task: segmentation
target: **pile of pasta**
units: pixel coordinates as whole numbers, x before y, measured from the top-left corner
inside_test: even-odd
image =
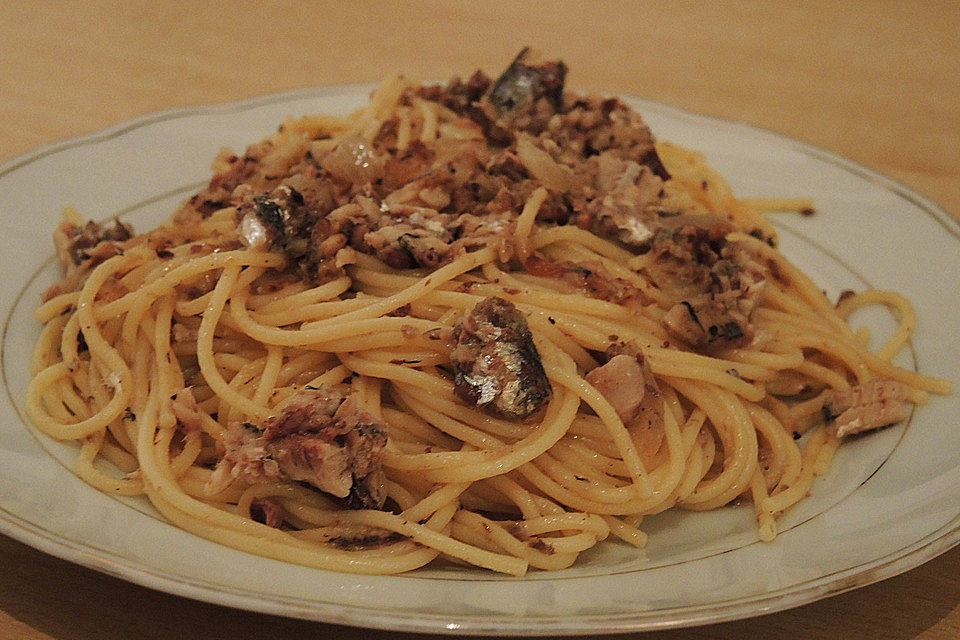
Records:
[[[544,223],[536,218],[547,192],[539,188],[522,204],[507,231],[509,246],[523,255],[593,264],[650,296],[650,305],[625,305],[591,296],[505,261],[503,239],[464,252],[435,269],[394,267],[361,251],[324,282],[300,277],[284,252],[237,243],[237,208],[229,205],[202,217],[180,212],[159,229],[123,242],[122,249],[54,288],[35,314],[43,328],[36,347],[27,407],[36,426],[51,437],[79,443],[76,474],[104,493],[146,497],[168,521],[196,535],[255,554],[332,571],[399,574],[437,561],[466,564],[512,575],[570,567],[580,553],[612,537],[643,548],[642,519],[669,509],[712,510],[742,499],[754,505],[760,539],[775,537],[777,516],[808,495],[842,441],[824,426],[823,394],[877,378],[893,379],[909,387],[909,402],[925,402],[928,392],[949,393],[950,385],[891,364],[917,323],[909,301],[894,293],[868,290],[835,304],[766,239],[776,235],[761,208],[807,208],[807,203],[738,200],[698,153],[659,142],[656,149],[675,189],[704,211],[730,219],[737,229],[728,238],[746,246],[784,276],[768,281],[750,321],[765,340],[708,354],[682,348],[664,329],[658,293],[643,273],[645,255],[573,224]],[[223,432],[234,423],[263,424],[302,389],[346,384],[363,409],[388,427],[382,461],[384,508],[355,509],[303,482],[234,480],[212,492],[212,476],[224,453]],[[451,376],[449,336],[466,313],[491,295],[511,302],[525,317],[553,393],[544,408],[525,419],[511,419],[463,402]],[[391,118],[400,122],[401,135],[429,146],[457,133],[454,113],[425,98],[411,108],[399,102],[413,82],[400,78],[383,83],[367,106],[348,117],[313,116],[288,120],[268,141],[270,151],[247,183],[283,172],[315,144],[329,149],[343,139],[371,139]],[[606,397],[585,379],[613,343],[629,343],[639,348],[663,399],[662,425],[655,435],[626,426]],[[846,321],[855,308],[885,304],[899,321],[899,328],[877,352]],[[197,402],[199,427],[186,429],[172,402],[187,387]],[[254,507],[267,501],[280,508],[283,523],[268,527]],[[797,398],[799,387],[814,391]]]

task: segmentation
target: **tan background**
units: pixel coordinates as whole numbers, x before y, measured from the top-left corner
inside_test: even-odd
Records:
[[[694,111],[752,123],[841,154],[899,180],[925,194],[960,220],[960,6],[955,2],[643,3],[429,1],[416,3],[342,2],[50,2],[2,0],[0,4],[0,164],[36,147],[162,109],[235,100],[301,87],[371,81],[396,71],[427,80],[468,73],[479,66],[495,73],[526,43],[571,66],[570,85],[654,99]],[[383,638],[398,634],[348,629],[230,610],[154,592],[54,559],[0,535],[0,638],[57,639],[128,638]],[[752,638],[960,638],[960,548],[897,578],[794,610],[743,621],[643,636],[648,640]]]

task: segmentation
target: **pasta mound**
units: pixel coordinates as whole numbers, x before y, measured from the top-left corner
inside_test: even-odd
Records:
[[[78,475],[106,493],[146,496],[172,524],[229,546],[286,561],[343,572],[399,573],[441,560],[512,574],[569,567],[579,554],[611,536],[642,548],[642,517],[669,509],[710,510],[743,498],[754,504],[760,539],[775,537],[777,516],[806,496],[845,436],[898,422],[930,392],[949,393],[949,385],[890,364],[916,324],[908,300],[887,291],[850,295],[835,305],[777,249],[777,233],[755,204],[738,199],[698,153],[655,140],[640,116],[618,98],[581,95],[566,89],[563,62],[539,62],[525,49],[497,80],[482,74],[427,87],[401,77],[384,81],[364,107],[348,117],[312,116],[286,120],[275,134],[237,155],[225,150],[214,162],[214,177],[160,228],[138,236],[122,222],[106,228],[69,211],[53,238],[65,272],[36,313],[44,328],[36,348],[27,407],[34,424],[54,438],[79,441]],[[898,309],[902,327],[875,354],[845,322],[852,309],[877,302]]]

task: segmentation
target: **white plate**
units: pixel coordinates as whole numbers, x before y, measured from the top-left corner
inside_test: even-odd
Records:
[[[272,96],[231,105],[180,110],[143,118],[101,133],[44,148],[0,167],[0,236],[3,401],[0,405],[0,531],[46,552],[163,591],[235,607],[335,623],[416,631],[498,634],[575,634],[675,627],[751,616],[795,606],[895,575],[936,556],[960,541],[960,396],[938,398],[916,410],[909,423],[845,444],[830,475],[815,484],[812,497],[784,516],[775,542],[759,543],[750,506],[707,513],[669,513],[644,521],[651,541],[643,553],[611,541],[587,553],[570,570],[507,578],[471,569],[433,568],[395,577],[361,577],[314,570],[249,555],[195,537],[163,522],[145,500],[119,500],[89,488],[70,471],[76,448],[39,435],[25,422],[23,407],[30,350],[39,330],[31,315],[43,289],[55,280],[50,236],[64,205],[74,205],[86,217],[104,219],[120,213],[142,231],[158,223],[209,177],[208,164],[223,145],[238,150],[270,133],[287,114],[345,113],[364,102],[370,87],[339,87]],[[742,125],[689,114],[656,103],[633,101],[659,137],[702,150],[741,195],[813,197],[819,214],[777,218],[784,251],[833,295],[845,288],[882,287],[906,293],[917,306],[921,325],[902,364],[955,380],[960,332],[960,249],[959,226],[935,205],[886,178],[823,151]],[[878,313],[862,317],[880,334],[891,324]]]

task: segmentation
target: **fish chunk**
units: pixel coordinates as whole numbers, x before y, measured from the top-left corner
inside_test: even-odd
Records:
[[[822,411],[828,430],[838,438],[898,423],[909,415],[909,406],[905,401],[907,397],[907,388],[899,382],[889,379],[875,379],[845,390],[834,390],[824,403]]]
[[[386,428],[371,415],[360,409],[356,399],[330,387],[303,390],[289,400],[282,411],[265,422],[261,428],[249,423],[233,423],[224,431],[225,454],[214,473],[209,491],[214,493],[235,478],[240,478],[251,484],[264,481],[294,481],[305,482],[344,501],[349,508],[382,508],[385,498],[381,468],[382,453],[387,441]]]
[[[540,409],[551,398],[552,390],[524,316],[511,302],[498,297],[488,297],[476,305],[457,326],[453,333],[458,343],[451,354],[455,369],[455,390],[458,397],[469,404],[488,409],[506,417],[523,418]]]
[[[566,65],[561,61],[533,64],[535,54],[525,46],[506,70],[495,82],[489,94],[489,100],[500,117],[508,119],[529,110],[536,101],[544,97],[548,99],[556,110],[562,101],[564,83],[567,69]]]
[[[606,363],[586,373],[585,379],[600,392],[611,405],[627,428],[632,430],[633,439],[640,449],[647,451],[659,450],[664,434],[664,399],[648,363],[635,343],[615,343],[608,348],[605,354],[608,359]]]

